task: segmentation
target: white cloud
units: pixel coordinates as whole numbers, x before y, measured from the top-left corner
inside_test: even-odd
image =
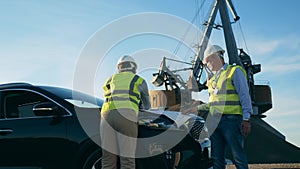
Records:
[[[275,93],[279,95],[275,97],[274,96],[273,103],[273,107],[270,111],[265,114],[274,117],[283,117],[294,116],[297,117],[298,115],[300,120],[300,115],[298,106],[299,102],[298,98],[296,97],[289,97],[291,98]]]
[[[251,53],[252,59],[254,63],[260,63],[262,66],[262,72],[267,73],[271,75],[282,75],[297,71],[300,71],[300,54],[299,50],[300,44],[300,40],[295,39],[293,35],[288,35],[277,39],[257,38],[250,40],[249,46]]]
[[[250,40],[249,44],[248,42],[250,50],[252,54],[252,55],[257,56],[262,56],[268,54],[269,54],[275,51],[281,43],[281,40],[270,40],[262,39],[260,40],[258,39],[252,41]]]
[[[279,75],[286,74],[297,71],[300,71],[300,63],[294,63],[284,64],[280,64],[280,62],[276,62],[278,63],[271,65],[273,64],[264,65],[263,69],[264,73],[272,73],[273,75],[277,75],[277,76]]]

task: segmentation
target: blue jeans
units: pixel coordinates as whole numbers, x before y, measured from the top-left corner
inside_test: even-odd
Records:
[[[233,162],[235,165],[237,169],[248,169],[248,163],[247,158],[245,152],[243,148],[244,140],[244,138],[241,132],[241,130],[242,116],[238,115],[222,115],[221,119],[216,129],[212,134],[211,136],[212,150],[213,168],[216,169],[225,169],[226,167],[225,156],[226,158],[226,150],[230,151],[233,157]]]

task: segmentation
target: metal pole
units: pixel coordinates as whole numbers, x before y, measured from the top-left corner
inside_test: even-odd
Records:
[[[239,57],[238,56],[238,52],[235,39],[234,36],[231,25],[228,12],[227,5],[225,0],[217,0],[218,2],[219,9],[223,27],[224,35],[226,44],[227,52],[229,59],[229,63],[232,64],[242,65]]]
[[[199,45],[197,51],[193,65],[193,76],[196,77],[198,76],[200,69],[201,63],[200,65],[200,61],[204,60],[203,59],[204,51],[206,49],[213,27],[217,12],[218,11],[217,0],[216,0],[213,8],[211,12],[210,17],[209,19],[206,27]]]
[[[233,5],[231,0],[226,0],[228,6],[233,16],[235,21],[237,21],[241,18],[237,15],[237,13]]]

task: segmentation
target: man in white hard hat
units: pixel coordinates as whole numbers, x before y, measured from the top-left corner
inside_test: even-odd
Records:
[[[137,118],[140,108],[149,109],[150,105],[148,89],[147,84],[144,79],[137,75],[136,76],[137,65],[135,61],[131,56],[125,55],[120,58],[117,65],[118,72],[107,79],[103,87],[105,100],[101,110],[101,122],[100,126],[102,153],[103,156],[102,161],[102,169],[117,169],[117,154],[120,158],[120,167],[123,169],[135,169],[135,160],[136,140],[138,132]]]
[[[204,53],[203,64],[204,64],[207,71],[208,71],[209,77],[210,78],[215,73],[221,69],[225,63],[223,55],[224,55],[225,51],[220,46],[216,45],[210,45],[212,46],[208,46]],[[211,65],[214,64],[214,66]]]
[[[203,63],[209,75],[208,76],[207,84],[209,95],[209,103],[206,105],[200,105],[197,107],[186,111],[194,112],[198,113],[199,109],[207,108],[209,112],[207,119],[207,123],[214,123],[212,124],[207,124],[214,127],[209,127],[211,136],[213,167],[215,169],[225,169],[226,165],[226,150],[230,151],[233,157],[233,161],[237,169],[247,169],[248,167],[247,157],[243,148],[244,138],[246,136],[250,133],[251,129],[249,119],[253,111],[247,82],[245,70],[240,66],[235,65],[235,66],[225,63],[224,58],[225,50],[217,45],[212,45],[207,47],[204,53]]]

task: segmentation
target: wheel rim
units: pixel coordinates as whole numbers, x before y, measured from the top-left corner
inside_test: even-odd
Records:
[[[100,158],[96,160],[92,166],[92,168],[90,169],[101,169],[101,164],[102,158]]]

